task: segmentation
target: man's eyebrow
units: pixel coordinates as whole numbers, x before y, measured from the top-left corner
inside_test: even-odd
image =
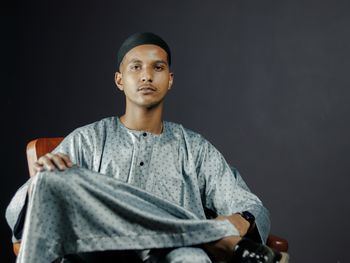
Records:
[[[166,61],[162,60],[157,60],[156,59],[155,64],[160,63],[168,65],[168,63]]]
[[[144,63],[140,60],[135,58],[135,59],[130,60],[128,64],[137,63],[143,64]],[[157,60],[152,63],[157,64],[163,64],[168,65],[167,61],[163,60]]]
[[[133,59],[127,64],[134,63],[142,63],[142,61],[138,59]]]

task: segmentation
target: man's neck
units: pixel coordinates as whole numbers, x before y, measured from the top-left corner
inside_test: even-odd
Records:
[[[163,110],[159,109],[154,111],[134,110],[126,110],[125,114],[120,117],[120,121],[124,124],[123,125],[129,129],[134,130],[140,130],[149,132],[154,134],[158,134],[162,133],[162,111]]]

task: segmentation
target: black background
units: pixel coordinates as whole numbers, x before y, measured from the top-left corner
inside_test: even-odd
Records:
[[[2,139],[1,220],[1,262],[15,262],[11,247],[11,234],[4,218],[5,209],[15,191],[28,177],[24,148],[28,141],[38,137],[65,136],[75,128],[107,116],[123,114],[125,105],[123,95],[113,83],[117,50],[122,41],[133,32],[152,31],[162,36],[172,48],[175,83],[167,98],[164,118],[201,133],[223,153],[227,161],[237,167],[253,191],[260,197],[271,212],[272,232],[289,240],[292,262],[350,262],[350,254],[346,251],[349,244],[349,196],[350,144],[349,102],[350,34],[349,1],[324,0],[300,1],[171,1],[156,1],[30,1],[13,1],[1,7],[1,79]]]

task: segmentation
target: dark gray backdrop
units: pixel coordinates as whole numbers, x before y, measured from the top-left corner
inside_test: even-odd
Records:
[[[175,84],[166,101],[165,119],[181,123],[186,127],[201,133],[221,151],[229,162],[237,167],[254,192],[259,195],[271,212],[272,232],[289,240],[292,262],[350,262],[346,244],[350,244],[348,225],[349,209],[348,183],[350,148],[349,102],[350,35],[349,2],[330,0],[298,1],[161,1],[97,1],[93,4],[85,1],[29,1],[12,2],[1,9],[2,41],[2,107],[3,159],[1,211],[2,215],[14,192],[27,178],[25,147],[28,141],[37,137],[66,135],[75,128],[111,115],[122,114],[124,109],[123,95],[115,88],[113,81],[117,49],[123,39],[135,31],[152,31],[164,37],[172,48],[174,60]],[[15,262],[11,250],[10,231],[1,215],[1,262]]]

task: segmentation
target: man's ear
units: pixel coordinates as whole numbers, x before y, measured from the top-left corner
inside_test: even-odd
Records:
[[[116,86],[120,89],[119,90],[123,91],[123,84],[122,77],[122,73],[118,72],[116,72],[115,75],[114,79],[115,81]]]
[[[174,78],[174,74],[175,73],[171,72],[169,74],[168,91],[169,90],[172,88]]]

